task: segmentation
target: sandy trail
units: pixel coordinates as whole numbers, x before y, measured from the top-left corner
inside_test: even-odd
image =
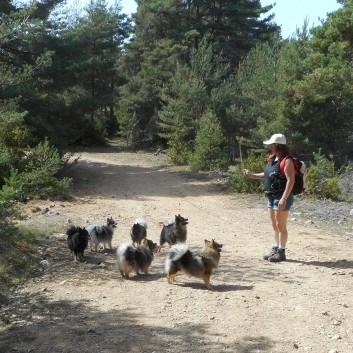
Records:
[[[296,221],[289,221],[290,241],[288,245],[286,262],[275,264],[262,260],[262,256],[271,246],[271,230],[263,198],[229,194],[217,180],[174,170],[164,165],[162,159],[148,153],[118,153],[113,148],[90,152],[83,152],[78,164],[70,171],[75,175],[75,201],[55,203],[54,208],[60,212],[59,216],[33,215],[27,224],[46,224],[56,230],[43,254],[49,263],[15,294],[10,302],[0,309],[8,319],[7,330],[1,331],[0,352],[73,353],[95,352],[106,353],[120,352],[171,353],[187,352],[236,353],[285,352],[353,353],[353,278],[352,239],[326,229]],[[113,241],[114,247],[130,239],[129,232],[135,217],[145,217],[148,223],[148,237],[157,242],[161,229],[159,222],[180,213],[189,219],[188,240],[191,249],[198,251],[205,240],[214,238],[224,245],[219,267],[211,278],[212,290],[206,290],[200,279],[178,275],[178,284],[168,285],[164,271],[165,251],[156,255],[148,275],[134,276],[129,280],[123,279],[114,268],[115,254],[111,251],[87,252],[86,263],[75,264],[70,260],[64,233],[67,219],[78,225],[96,222],[103,223],[110,215],[119,222]]]

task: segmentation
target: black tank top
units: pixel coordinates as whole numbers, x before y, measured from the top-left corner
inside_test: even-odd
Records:
[[[271,195],[276,196],[282,195],[285,189],[287,180],[285,176],[281,174],[280,169],[280,163],[282,160],[282,158],[276,160],[276,156],[273,156],[268,163],[265,169],[264,174],[264,188],[266,193]]]

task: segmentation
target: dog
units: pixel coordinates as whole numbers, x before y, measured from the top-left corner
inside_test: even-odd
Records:
[[[71,226],[71,227],[67,229],[66,233],[67,237],[67,243],[70,250],[72,256],[76,262],[80,259],[83,260],[84,256],[84,252],[88,245],[89,238],[89,234],[87,230],[85,228],[81,228],[76,226]]]
[[[90,237],[89,241],[90,247],[91,252],[92,250],[92,244],[94,244],[95,250],[95,252],[97,252],[98,244],[103,243],[104,250],[106,248],[106,244],[108,244],[110,249],[113,250],[112,247],[112,239],[114,232],[114,228],[116,228],[117,224],[118,223],[113,220],[113,218],[107,218],[107,222],[106,225],[98,225],[94,224],[90,225],[86,228],[88,232]]]
[[[136,245],[141,244],[142,240],[147,237],[147,222],[143,219],[136,218],[134,223],[130,231],[131,238],[134,245]]]
[[[153,250],[157,247],[157,243],[156,243],[144,237],[140,245],[135,246],[131,244],[127,243],[120,245],[117,249],[116,256],[117,254],[116,266],[118,270],[124,278],[129,278],[130,273],[134,270],[138,276],[141,271],[148,275],[148,269],[151,264],[154,257]]]
[[[175,216],[175,221],[168,220],[163,222],[163,228],[160,235],[160,246],[159,251],[163,245],[167,243],[171,246],[179,242],[186,242],[187,234],[187,229],[188,219],[183,217],[179,214]]]
[[[165,265],[165,269],[167,276],[168,283],[174,283],[177,272],[182,272],[192,277],[202,278],[207,289],[211,289],[210,281],[210,277],[214,269],[218,268],[220,257],[220,253],[223,245],[218,243],[213,238],[212,241],[205,240],[205,244],[203,249],[199,255],[190,251],[188,245],[185,243],[179,243],[172,246],[169,250]]]

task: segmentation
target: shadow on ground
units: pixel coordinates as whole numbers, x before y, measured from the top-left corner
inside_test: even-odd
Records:
[[[198,353],[211,352],[217,353],[221,352],[246,353],[268,351],[274,346],[275,342],[268,337],[259,336],[243,337],[240,341],[222,343],[222,337],[212,335],[212,323],[188,324],[184,326],[171,323],[164,327],[154,325],[152,320],[150,325],[139,325],[139,315],[138,310],[118,309],[105,312],[89,307],[83,302],[75,302],[68,300],[50,302],[40,294],[33,294],[15,298],[20,305],[10,318],[3,317],[3,322],[6,322],[6,330],[0,331],[0,352],[27,352],[46,353],[50,352],[71,353],[81,353],[102,352],[106,353],[127,352],[190,352]]]
[[[348,269],[353,269],[353,261],[344,259],[340,260],[332,261],[317,261],[319,260],[309,261],[299,260],[287,259],[287,262],[297,263],[305,265],[319,267],[323,267],[341,270]]]
[[[207,195],[211,193],[218,193],[226,188],[224,183],[212,184],[212,180],[218,179],[217,177],[204,174],[199,174],[184,172],[170,171],[166,171],[164,167],[144,167],[128,165],[119,165],[106,163],[79,161],[76,165],[67,170],[62,176],[74,177],[73,193],[78,196],[85,197],[97,197],[121,199],[136,199],[143,200],[155,197],[178,197]]]

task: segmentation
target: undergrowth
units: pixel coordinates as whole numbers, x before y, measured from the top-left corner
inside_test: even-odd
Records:
[[[318,153],[313,153],[313,161],[308,163],[308,185],[305,194],[317,199],[340,201],[346,201],[351,202],[353,198],[352,196],[353,192],[352,169],[350,166],[343,166],[339,169],[335,168],[334,159],[325,157],[319,149]],[[241,162],[235,165],[230,183],[231,190],[242,193],[258,193],[263,191],[263,181],[246,178],[243,174],[243,169],[248,169],[253,172],[258,173],[263,172],[266,166],[266,154],[257,154],[251,151],[248,157]]]
[[[23,283],[34,269],[38,267],[39,259],[37,249],[37,245],[42,235],[27,229],[20,229],[12,225],[8,225],[1,229],[0,238],[0,303],[6,301],[7,296],[10,294],[12,288]]]

